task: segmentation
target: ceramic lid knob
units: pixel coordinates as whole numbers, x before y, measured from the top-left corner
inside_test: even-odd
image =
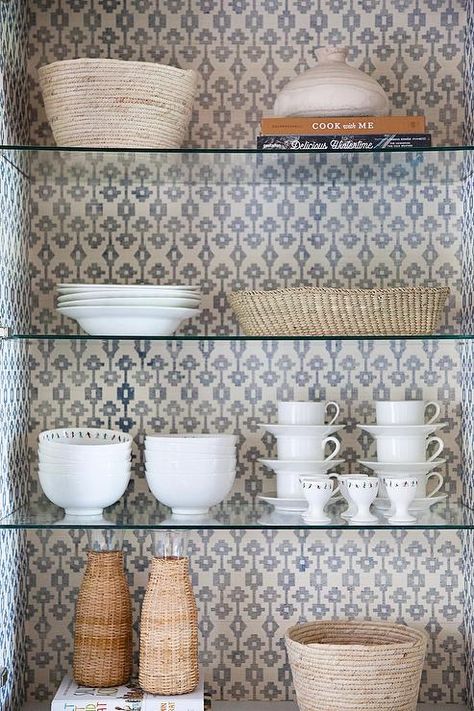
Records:
[[[312,116],[319,117],[332,116],[385,115],[389,113],[389,100],[383,88],[371,77],[346,62],[348,48],[343,46],[329,46],[316,49],[318,62],[315,67],[304,72],[287,83],[277,97],[274,106],[274,116]]]

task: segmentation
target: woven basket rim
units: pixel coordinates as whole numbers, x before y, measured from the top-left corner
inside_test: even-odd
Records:
[[[330,621],[316,621],[298,624],[293,626],[288,629],[285,635],[285,641],[305,649],[316,649],[332,651],[358,650],[371,651],[379,651],[397,649],[401,650],[411,648],[423,641],[426,645],[428,641],[428,636],[425,631],[416,629],[407,625],[396,623],[360,620],[344,621],[340,620]],[[345,628],[363,628],[364,626],[381,630],[392,630],[402,632],[409,632],[412,638],[405,641],[383,643],[370,645],[364,644],[351,644],[323,643],[315,642],[303,643],[298,640],[293,639],[292,634],[296,631],[314,628],[334,627]]]
[[[141,68],[144,67],[161,71],[165,70],[177,73],[197,74],[194,69],[184,69],[167,64],[153,62],[132,60],[121,60],[109,58],[96,58],[82,57],[80,58],[61,60],[57,60],[51,63],[45,64],[38,68],[38,73],[40,76],[48,70],[57,68],[60,66],[66,68],[73,68],[79,64],[89,65],[96,64],[107,64],[108,67],[113,68],[114,66],[118,68],[123,68],[124,64]]]
[[[433,287],[415,286],[363,288],[357,287],[352,288],[348,287],[326,287],[304,286],[262,290],[243,290],[231,292],[230,297],[247,296],[264,296],[268,294],[279,294],[284,295],[297,292],[302,293],[310,291],[313,293],[319,293],[322,295],[353,295],[357,294],[370,295],[396,294],[411,293],[424,293],[428,292],[432,293],[436,292],[448,295],[450,292],[450,287],[440,286]]]

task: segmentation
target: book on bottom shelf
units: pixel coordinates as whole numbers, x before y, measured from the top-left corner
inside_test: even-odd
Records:
[[[78,685],[73,679],[71,675],[67,675],[63,680],[51,704],[51,711],[210,711],[210,700],[204,697],[204,684],[203,677],[201,673],[199,686],[189,694],[170,696],[162,696],[146,693],[137,685],[131,682],[125,685],[108,688],[97,688]]]
[[[257,141],[257,149],[264,151],[280,150],[301,151],[341,152],[348,151],[380,151],[396,149],[422,148],[431,146],[431,134],[385,134],[383,135],[315,135],[295,136],[291,135],[283,136],[258,136]]]

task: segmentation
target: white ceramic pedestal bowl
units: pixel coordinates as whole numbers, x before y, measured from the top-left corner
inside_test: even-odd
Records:
[[[146,479],[149,487],[154,496],[162,503],[172,508],[173,514],[182,515],[199,515],[206,514],[209,508],[222,502],[232,490],[236,474],[235,468],[225,471],[197,475],[192,468],[178,476],[173,473],[169,474],[164,473],[158,469],[150,469],[146,467]]]
[[[130,479],[130,468],[124,472],[97,476],[97,472],[92,469],[79,475],[75,474],[66,474],[58,475],[39,469],[39,480],[46,497],[56,505],[65,509],[67,515],[85,516],[98,515],[102,514],[103,509],[115,503],[122,497],[126,490]]]
[[[324,508],[330,500],[339,490],[339,486],[334,487],[334,481],[332,475],[317,477],[300,478],[302,490],[304,496],[308,502],[308,510],[303,516],[305,522],[309,523],[322,524],[329,523],[331,519],[325,514]]]
[[[409,507],[416,497],[417,485],[417,477],[412,477],[398,478],[386,477],[384,481],[388,497],[391,503],[391,512],[388,518],[388,522],[394,524],[404,524],[416,522],[416,518],[409,513]]]
[[[361,478],[356,476],[352,477],[348,476],[345,482],[348,495],[356,508],[356,513],[350,519],[350,524],[365,524],[374,523],[380,520],[370,512],[370,507],[377,495],[379,486],[379,482],[378,478],[374,477]]]
[[[349,519],[357,514],[357,509],[356,505],[351,497],[348,489],[346,483],[348,479],[365,479],[369,476],[365,474],[351,474],[349,475],[339,475],[338,478],[340,485],[340,490],[343,497],[346,501],[348,505],[348,508],[340,514],[342,518]]]

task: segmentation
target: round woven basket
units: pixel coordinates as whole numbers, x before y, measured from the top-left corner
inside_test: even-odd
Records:
[[[385,711],[415,711],[428,638],[425,633],[402,625],[382,622],[346,621],[320,621],[295,626],[288,630],[286,642],[299,711]]]
[[[443,307],[450,288],[405,287],[366,289],[299,287],[264,291],[244,291],[231,293],[229,299],[245,334],[255,336],[337,336],[360,335],[368,336],[391,335],[422,335],[434,333],[441,318]]]
[[[180,148],[185,137],[189,126],[197,81],[197,72],[164,65],[142,62],[84,58],[72,60],[58,61],[40,68],[38,74],[46,112],[57,146],[110,147]]]

